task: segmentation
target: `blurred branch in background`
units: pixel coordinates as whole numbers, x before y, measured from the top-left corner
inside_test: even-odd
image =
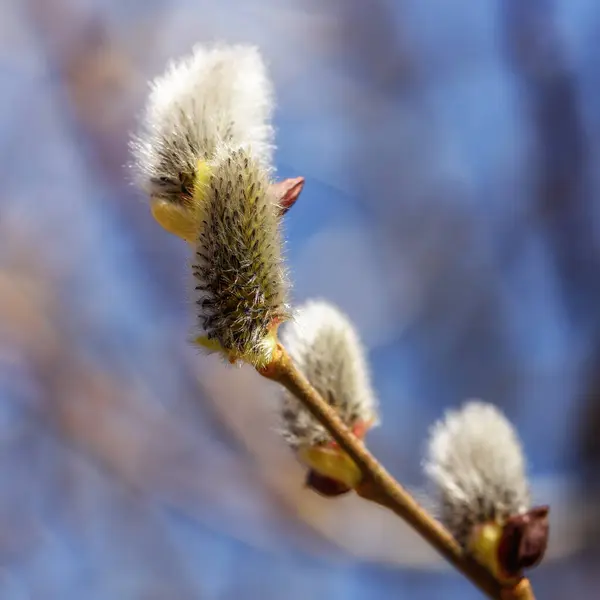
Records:
[[[538,0],[526,4],[513,0],[507,0],[500,3],[503,10],[505,26],[505,44],[510,62],[523,87],[525,103],[531,115],[535,145],[535,159],[533,165],[536,183],[530,216],[534,224],[545,230],[554,254],[568,310],[575,323],[588,327],[590,319],[597,320],[599,290],[597,274],[599,265],[597,247],[595,243],[590,190],[588,179],[588,145],[582,122],[576,81],[557,28],[554,3],[548,0]],[[507,244],[507,249],[517,261],[519,244]]]
[[[575,457],[582,465],[578,490],[581,495],[590,498],[594,506],[600,507],[600,483],[597,478],[600,471],[600,346],[591,355],[586,372],[587,376],[583,383],[582,396],[582,407],[578,422],[578,438],[580,442],[574,453]],[[595,565],[600,554],[600,510],[596,510],[587,528],[583,531],[584,547],[591,551],[592,555],[589,560]]]
[[[508,0],[502,4],[505,22],[505,43],[509,59],[524,88],[526,103],[532,118],[537,160],[534,164],[536,185],[530,219],[545,232],[553,254],[564,300],[570,318],[583,337],[586,357],[582,371],[580,431],[575,438],[580,447],[574,449],[573,455],[583,461],[582,480],[582,493],[593,501],[599,492],[595,479],[600,467],[600,384],[598,373],[600,366],[600,324],[598,308],[600,304],[600,259],[594,219],[595,194],[590,182],[589,137],[586,133],[582,117],[578,85],[558,28],[555,2],[540,0],[526,4],[516,1]],[[589,527],[589,542],[593,545],[600,527],[600,514],[595,513]],[[507,250],[515,261],[520,245],[511,238]]]

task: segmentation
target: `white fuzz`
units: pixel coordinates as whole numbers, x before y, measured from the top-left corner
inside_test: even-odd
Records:
[[[286,302],[288,283],[282,255],[281,223],[278,206],[272,196],[267,176],[245,149],[241,148],[224,156],[216,165],[206,185],[202,227],[196,243],[196,259],[193,264],[193,274],[196,280],[198,320],[202,334],[219,345],[229,356],[243,359],[257,366],[267,363],[270,359],[274,338],[269,335],[275,325],[287,319],[288,308]]]
[[[439,517],[459,542],[464,546],[474,525],[493,520],[501,522],[508,517],[526,512],[530,506],[529,488],[525,473],[525,463],[520,442],[513,427],[500,410],[490,404],[478,401],[470,401],[458,410],[448,411],[444,419],[432,426],[424,468],[426,473],[437,489]]]
[[[192,195],[195,171],[199,160],[211,161],[220,145],[247,148],[262,168],[270,171],[273,146],[273,130],[271,123],[273,108],[272,86],[257,48],[249,46],[232,46],[218,45],[213,47],[196,46],[190,55],[170,64],[165,74],[156,78],[151,84],[151,91],[143,114],[140,131],[132,143],[139,185],[152,197],[180,203]]]
[[[298,310],[295,320],[287,324],[283,332],[282,341],[296,365],[325,400],[334,407],[346,425],[351,428],[358,423],[375,425],[377,421],[377,407],[362,346],[357,334],[348,318],[334,306],[324,301],[309,301]],[[283,435],[293,449],[303,445],[311,446],[323,444],[330,440],[328,433],[301,405],[295,397],[285,391],[282,415],[283,421]]]

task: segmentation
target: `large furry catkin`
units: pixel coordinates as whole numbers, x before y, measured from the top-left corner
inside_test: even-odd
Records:
[[[267,178],[260,165],[244,147],[233,151],[227,148],[216,164],[207,185],[203,221],[197,240],[193,273],[196,280],[197,312],[201,333],[218,344],[231,358],[241,358],[258,366],[269,361],[275,338],[270,335],[271,329],[289,316],[286,303],[287,279],[283,262],[278,207],[271,197]]]
[[[258,50],[251,46],[235,46],[217,45],[212,47],[196,46],[190,55],[171,63],[165,73],[152,81],[150,93],[141,118],[140,128],[132,143],[137,184],[154,200],[160,199],[179,205],[192,204],[194,195],[194,183],[199,161],[211,163],[221,145],[236,147],[243,146],[249,150],[260,168],[270,171],[273,148],[273,129],[271,125],[273,106],[272,86]]]

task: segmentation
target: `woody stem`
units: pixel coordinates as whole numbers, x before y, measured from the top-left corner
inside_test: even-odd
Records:
[[[355,491],[362,497],[388,508],[405,521],[445,558],[451,564],[490,598],[497,600],[535,600],[531,587],[525,579],[513,588],[504,587],[490,572],[463,552],[460,546],[446,528],[426,512],[414,499],[387,471],[367,449],[363,443],[347,428],[333,408],[325,401],[296,367],[284,347],[278,343],[269,366],[257,370],[261,375],[282,385],[295,396],[358,466],[363,474],[363,479]]]

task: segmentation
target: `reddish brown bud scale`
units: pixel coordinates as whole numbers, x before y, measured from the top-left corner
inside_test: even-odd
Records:
[[[285,215],[294,204],[302,191],[305,181],[304,177],[298,177],[294,178],[290,178],[271,184],[271,189],[280,207],[280,214],[281,216]]]
[[[331,478],[320,474],[316,471],[312,469],[308,471],[305,482],[306,487],[324,497],[337,497],[349,493],[352,489],[341,482]]]
[[[533,508],[524,514],[510,517],[503,528],[503,532],[498,551],[498,561],[501,567],[509,577],[518,577],[524,569],[532,568],[542,561],[547,547],[549,532],[549,524],[548,519],[549,509],[547,505]]]

